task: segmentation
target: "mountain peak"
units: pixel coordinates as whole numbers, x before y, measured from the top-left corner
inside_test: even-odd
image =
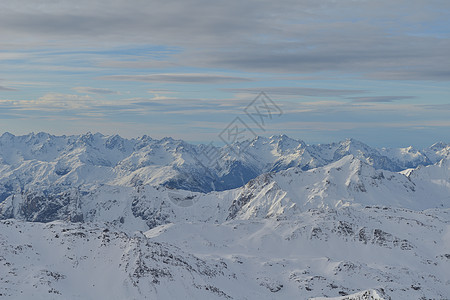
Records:
[[[286,135],[284,134],[280,134],[278,135],[273,135],[268,138],[271,140],[277,141],[282,140],[294,140],[292,139]]]
[[[296,150],[299,147],[306,147],[306,145],[303,141],[299,140],[293,139],[284,134],[280,134],[282,135],[274,135],[269,138],[271,144],[277,144],[278,148],[284,151],[288,149]]]
[[[15,135],[9,132],[4,132],[1,137],[3,140],[3,138],[7,138],[10,139],[15,137]]]
[[[195,145],[168,137],[157,140],[146,135],[135,139],[126,139],[117,134],[108,136],[88,132],[82,135],[56,136],[45,133],[32,134],[16,137],[12,134],[5,133],[0,137],[1,143],[0,160],[6,167],[0,170],[0,197],[7,197],[13,189],[36,185],[48,185],[64,183],[69,185],[84,182],[84,177],[94,176],[96,181],[105,184],[119,182],[124,185],[131,185],[138,181],[144,184],[164,185],[172,187],[205,192],[237,188],[264,172],[280,171],[295,167],[306,170],[327,165],[350,155],[377,169],[397,171],[438,162],[449,155],[447,150],[427,150],[390,151],[373,148],[355,139],[350,138],[338,143],[318,145],[306,145],[303,141],[293,139],[284,134],[268,137],[256,137],[248,144],[242,143],[243,153],[237,154],[233,145],[210,148],[205,145]],[[209,176],[204,177],[205,168]]]
[[[435,143],[428,148],[435,150],[439,149],[440,150],[445,148],[449,146],[449,145],[441,141],[436,143]]]
[[[369,147],[368,145],[362,142],[361,141],[354,138],[346,138],[346,139],[340,142],[340,144],[349,145],[356,145],[360,146]]]

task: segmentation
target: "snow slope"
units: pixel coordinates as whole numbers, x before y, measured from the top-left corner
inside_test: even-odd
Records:
[[[165,187],[145,185],[127,186],[97,185],[82,185],[63,189],[31,190],[10,195],[0,206],[0,219],[14,218],[28,221],[49,222],[56,220],[95,222],[109,222],[137,230],[142,230],[166,223],[182,221],[222,222],[230,219],[275,218],[290,218],[309,209],[321,209],[350,207],[381,206],[423,210],[433,208],[450,208],[450,161],[442,161],[438,164],[418,168],[405,174],[376,169],[349,154],[337,162],[303,172],[300,168],[291,168],[284,171],[268,173],[259,176],[240,188],[221,192],[202,193],[170,189]]]
[[[450,262],[449,243],[449,210],[430,210],[419,212],[404,209],[368,208],[320,209],[301,213],[291,220],[264,219],[232,220],[218,224],[199,222],[179,222],[158,226],[144,233],[120,231],[110,224],[53,222],[44,224],[10,220],[0,221],[0,279],[0,294],[8,299],[241,299],[308,299],[318,297],[338,297],[351,294],[346,299],[372,299],[361,297],[368,293],[381,299],[444,299],[450,294],[449,267]]]
[[[450,146],[440,142],[425,150],[403,149],[375,149],[352,139],[325,145],[307,145],[283,135],[266,138],[259,137],[245,143],[221,147],[223,157],[214,165],[209,165],[202,155],[205,145],[193,145],[168,138],[155,140],[146,136],[132,140],[98,134],[59,137],[39,133],[17,137],[7,133],[0,137],[0,266],[0,299],[311,299],[447,299],[450,293]],[[238,155],[234,147],[249,146]]]

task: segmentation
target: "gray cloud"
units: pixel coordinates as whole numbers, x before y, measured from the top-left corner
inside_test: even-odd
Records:
[[[265,45],[249,51],[245,48],[234,51],[223,52],[211,58],[211,64],[255,71],[290,73],[309,73],[329,71],[360,74],[367,78],[389,80],[450,80],[450,56],[447,50],[450,46],[450,39],[443,40],[431,37],[409,37],[403,36],[389,37],[378,30],[371,29],[367,32],[355,32],[355,37],[344,36],[334,30],[330,24],[330,28],[323,28],[327,34],[317,33],[317,37],[312,35],[317,31],[313,28],[301,42],[301,36],[296,37],[299,41],[287,44],[271,45]],[[350,24],[346,24],[341,29],[345,31],[352,31]]]
[[[7,87],[1,86],[0,87],[0,91],[19,91],[16,89]]]
[[[413,99],[417,97],[411,96],[373,96],[371,97],[349,97],[347,98],[353,101],[351,102],[362,103],[387,103],[399,100]]]
[[[370,79],[397,80],[431,80],[435,81],[450,80],[450,69],[447,62],[442,62],[442,65],[439,66],[441,58],[443,60],[446,59],[442,56],[440,59],[436,59],[434,63],[427,68],[419,69],[414,69],[406,71],[381,71],[371,72],[367,73],[364,77]],[[430,69],[434,67],[436,69]]]
[[[27,40],[26,48],[33,44],[37,47],[96,47],[128,45],[165,45],[184,49],[163,62],[169,65],[222,68],[244,71],[292,73],[308,73],[322,71],[358,74],[365,78],[411,80],[450,80],[450,45],[447,13],[450,8],[450,1],[427,1],[427,9],[423,9],[424,2],[420,0],[377,1],[287,0],[282,2],[263,0],[213,2],[205,0],[191,0],[172,2],[138,1],[76,1],[41,1],[39,6],[34,0],[4,3],[0,12],[0,33],[8,43],[1,46],[10,49],[20,49],[25,45],[20,41]],[[132,59],[103,62],[118,66],[130,64],[156,64],[162,62],[141,54]]]
[[[279,95],[302,96],[321,97],[342,96],[354,94],[358,94],[368,92],[364,90],[348,89],[349,90],[340,89],[331,89],[317,88],[295,87],[262,87],[260,88],[251,88],[223,89],[221,90],[237,93],[258,93],[263,91],[271,95]]]
[[[424,109],[437,110],[443,112],[449,111],[450,113],[450,104],[429,104],[425,105],[421,105],[421,107],[426,108]]]
[[[177,73],[172,74],[160,74],[138,75],[116,75],[104,76],[97,78],[103,80],[133,81],[153,82],[176,83],[202,83],[215,84],[222,83],[243,82],[247,82],[252,80],[248,78],[229,76],[225,75],[209,74],[187,73],[185,74]]]
[[[96,94],[118,94],[118,92],[108,89],[102,88],[84,87],[74,87],[72,89],[79,93]]]

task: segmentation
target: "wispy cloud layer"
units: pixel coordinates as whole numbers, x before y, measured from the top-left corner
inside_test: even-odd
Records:
[[[6,87],[0,85],[0,91],[17,91],[17,89]]]
[[[56,39],[69,46],[139,44],[165,45],[187,50],[175,55],[177,64],[188,66],[217,67],[251,71],[302,73],[322,71],[334,71],[359,73],[367,77],[381,79],[421,79],[450,80],[449,50],[448,13],[450,5],[447,1],[430,2],[426,4],[421,0],[377,1],[335,1],[327,0],[309,1],[229,1],[222,3],[199,0],[165,3],[150,1],[129,2],[125,1],[76,1],[43,2],[38,6],[34,0],[3,3],[0,15],[0,32],[8,42],[2,47],[7,48],[22,45],[25,37],[29,46],[51,46]],[[140,60],[146,56],[139,52]],[[124,59],[130,63],[137,63],[129,59]],[[422,8],[428,5],[429,9]]]
[[[74,87],[72,89],[79,93],[96,94],[117,94],[118,92],[108,89],[102,88],[84,87]]]
[[[274,95],[280,95],[303,96],[320,97],[341,96],[366,93],[367,91],[363,90],[351,89],[336,89],[318,88],[296,87],[261,87],[259,88],[237,88],[233,89],[229,88],[223,90],[235,93],[242,93],[255,94],[262,91]]]
[[[245,116],[243,109],[261,91],[265,92],[285,110],[284,123],[274,124],[273,130],[294,130],[296,122],[303,122],[298,135],[313,133],[318,137],[337,131],[348,136],[360,134],[359,128],[365,128],[369,139],[381,136],[376,128],[386,128],[389,124],[408,133],[416,140],[434,137],[440,140],[450,139],[447,127],[450,72],[450,1],[399,0],[395,1],[329,0],[281,0],[216,1],[202,0],[168,1],[144,0],[131,1],[83,0],[76,1],[24,0],[20,1],[3,1],[0,5],[0,79],[0,114],[5,126],[53,128],[35,120],[59,120],[59,128],[72,128],[64,120],[79,120],[80,129],[89,123],[106,129],[110,123],[122,130],[118,124],[133,124],[149,133],[173,135],[183,132],[190,136],[203,136],[211,129],[192,126],[195,122],[225,124],[233,115]],[[430,124],[443,124],[432,133]],[[38,123],[31,124],[12,120],[33,120]],[[423,135],[411,134],[412,126]]]
[[[97,79],[106,80],[129,81],[156,82],[175,83],[179,83],[216,84],[238,82],[247,82],[252,80],[248,78],[231,76],[214,74],[185,73],[178,73],[174,74],[160,74],[138,75],[116,75],[104,76]]]
[[[361,103],[367,102],[371,103],[370,102],[374,103],[379,102],[386,103],[395,101],[402,100],[414,99],[416,97],[412,96],[373,96],[371,97],[351,97],[347,98],[350,99],[354,102],[363,102]]]

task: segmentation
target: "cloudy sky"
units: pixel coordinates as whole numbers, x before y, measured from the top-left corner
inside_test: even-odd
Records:
[[[195,142],[220,141],[219,134],[237,117],[257,134],[266,136],[283,133],[310,143],[330,142],[353,137],[374,146],[426,146],[438,141],[450,142],[450,1],[386,0],[372,1],[367,0],[223,1],[189,0],[180,1],[124,0],[93,1],[20,0],[0,2],[0,130],[20,134],[42,131],[58,134],[76,134],[90,131],[134,137],[145,134],[158,138],[168,136]],[[263,127],[258,127],[244,110],[261,91],[265,92],[283,112],[267,119]]]

